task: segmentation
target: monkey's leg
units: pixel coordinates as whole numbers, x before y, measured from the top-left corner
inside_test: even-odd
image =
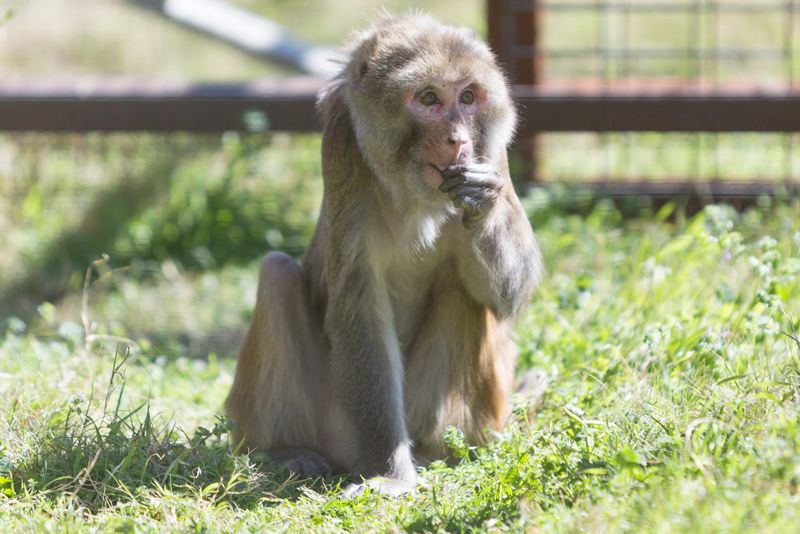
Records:
[[[329,399],[340,403],[344,419],[350,423],[350,431],[343,434],[351,436],[354,461],[349,470],[352,479],[366,481],[349,486],[344,493],[351,495],[368,487],[382,493],[397,494],[412,491],[416,486],[416,469],[413,462],[412,447],[406,427],[403,400],[403,356],[392,322],[391,301],[385,285],[375,282],[375,273],[361,254],[347,263],[333,254],[329,266],[329,299],[325,317],[325,328],[330,340],[330,382],[337,387]]]
[[[326,474],[330,472],[330,459],[317,452],[323,450],[320,440],[320,420],[325,416],[323,402],[325,391],[325,357],[321,329],[309,305],[308,289],[300,266],[286,254],[272,252],[265,257],[261,266],[256,306],[250,327],[240,352],[233,386],[226,402],[226,411],[237,423],[233,438],[235,444],[242,444],[245,449],[256,449],[267,453],[273,460],[302,475]]]
[[[478,444],[486,442],[489,436],[487,431],[499,430],[506,421],[510,412],[509,398],[512,390],[516,350],[511,340],[511,332],[508,324],[497,320],[489,310],[472,299],[458,281],[440,280],[433,289],[429,319],[424,326],[408,357],[405,385],[406,412],[410,435],[415,444],[415,455],[420,463],[446,457],[448,450],[442,439],[446,428],[451,425],[463,430],[469,443]]]

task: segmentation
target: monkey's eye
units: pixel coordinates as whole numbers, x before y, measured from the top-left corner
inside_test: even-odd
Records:
[[[473,92],[469,90],[465,90],[460,96],[460,101],[462,104],[469,105],[473,104],[475,101],[475,96]]]
[[[436,94],[432,91],[427,91],[420,96],[419,101],[423,106],[431,106],[437,104],[439,100]]]

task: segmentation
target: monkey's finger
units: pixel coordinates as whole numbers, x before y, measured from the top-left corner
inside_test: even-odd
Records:
[[[444,180],[442,184],[440,184],[439,189],[444,192],[448,192],[454,188],[463,185],[467,185],[481,188],[498,189],[502,186],[502,182],[494,176],[480,175],[470,173],[466,173],[462,175],[457,175]]]
[[[493,202],[498,196],[496,190],[480,186],[474,186],[470,184],[463,184],[452,189],[448,193],[449,197],[454,201],[459,198],[464,199],[474,199],[479,202],[483,203],[488,202]]]
[[[448,167],[441,173],[445,178],[450,176],[467,173],[469,172],[477,174],[497,174],[497,168],[491,164],[481,163],[471,163],[469,164],[456,164]]]
[[[440,172],[445,182],[456,179],[459,179],[463,180],[468,179],[476,181],[480,181],[485,179],[489,179],[493,173],[483,172],[480,170],[475,170],[469,167],[461,166],[448,168],[447,170]]]
[[[495,189],[499,189],[502,187],[503,183],[502,179],[496,174],[492,172],[490,173],[475,172],[471,170],[463,175],[467,183],[474,185]]]
[[[463,198],[453,202],[455,206],[463,210],[462,223],[465,215],[467,219],[478,220],[483,220],[490,209],[489,203],[481,201],[482,200],[471,198]]]
[[[494,175],[498,174],[498,170],[496,166],[490,164],[484,163],[473,163],[466,166],[467,167],[466,171],[478,174],[490,174]]]
[[[444,192],[448,192],[457,186],[465,183],[465,179],[463,175],[456,175],[445,179],[439,186],[440,191]]]
[[[465,165],[452,165],[440,172],[445,179],[456,176],[461,175],[468,171],[469,166]]]
[[[477,202],[478,195],[477,192],[468,188],[457,188],[459,189],[454,189],[447,193],[451,200],[457,204],[461,204],[473,202]]]

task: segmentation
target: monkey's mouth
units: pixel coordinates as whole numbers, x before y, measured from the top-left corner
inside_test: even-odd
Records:
[[[423,174],[423,178],[428,185],[434,189],[438,190],[439,185],[443,182],[442,172],[449,166],[442,166],[430,163],[424,167]]]

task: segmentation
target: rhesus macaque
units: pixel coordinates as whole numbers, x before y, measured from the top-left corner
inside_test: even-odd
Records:
[[[305,477],[340,471],[366,483],[350,486],[350,493],[369,487],[396,495],[415,488],[416,464],[447,456],[442,434],[450,424],[462,429],[470,443],[484,443],[490,430],[500,428],[508,416],[516,353],[511,337],[511,323],[530,298],[541,273],[541,258],[532,230],[510,182],[506,150],[515,128],[515,111],[506,82],[488,47],[469,30],[447,27],[426,16],[386,17],[356,38],[342,72],[319,94],[318,107],[324,126],[322,149],[324,198],[317,230],[300,265],[283,253],[270,252],[262,261],[255,312],[240,354],[234,383],[225,407],[238,425],[233,438],[247,450],[260,450]]]

